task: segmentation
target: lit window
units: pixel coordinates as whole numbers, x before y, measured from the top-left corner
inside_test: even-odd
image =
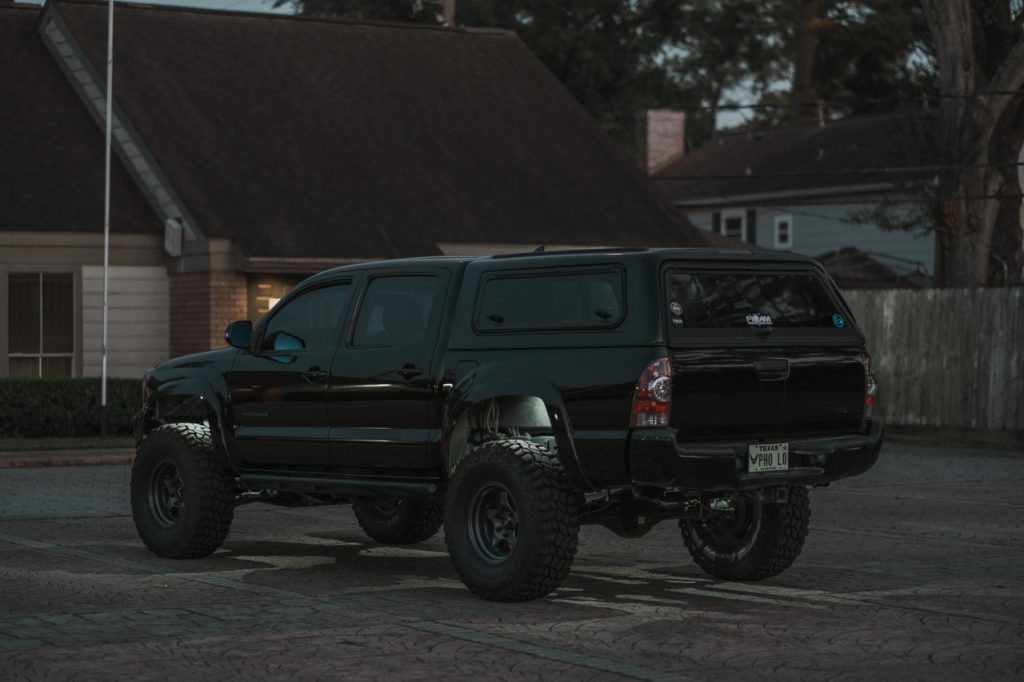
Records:
[[[74,351],[74,288],[72,275],[63,273],[10,273],[8,281],[8,352],[9,374],[14,377],[71,377]]]
[[[788,249],[792,248],[793,242],[793,224],[791,216],[776,216],[775,221],[775,249]]]

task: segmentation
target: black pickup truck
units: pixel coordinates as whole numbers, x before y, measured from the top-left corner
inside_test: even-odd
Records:
[[[350,504],[368,536],[382,543],[417,543],[434,535],[442,527],[455,571],[472,592],[491,600],[523,600],[544,596],[559,586],[571,568],[580,525],[597,522],[626,537],[641,537],[661,520],[677,519],[683,543],[702,569],[722,579],[753,580],[774,576],[790,566],[803,546],[809,519],[808,488],[864,472],[877,460],[884,427],[875,417],[877,390],[863,336],[828,274],[812,259],[790,254],[696,249],[618,249],[519,254],[506,256],[417,258],[340,267],[309,277],[254,326],[248,321],[231,323],[224,336],[231,347],[169,360],[148,371],[135,433],[138,450],[130,482],[133,514],[142,541],[160,557],[208,556],[225,541],[236,505],[256,501],[281,505]]]

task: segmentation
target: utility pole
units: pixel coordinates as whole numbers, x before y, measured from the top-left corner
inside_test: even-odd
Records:
[[[111,169],[113,82],[113,30],[114,0],[109,0],[108,11],[108,33],[106,91],[106,124],[105,171],[104,228],[102,326],[101,365],[101,422],[100,426],[101,436],[105,438],[107,434],[107,377],[109,298],[109,254],[111,201],[110,197]]]

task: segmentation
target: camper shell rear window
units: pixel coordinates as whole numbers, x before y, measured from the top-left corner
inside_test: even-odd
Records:
[[[830,290],[822,276],[810,269],[792,269],[716,268],[681,267],[669,269],[667,276],[667,292],[669,328],[673,336],[721,334],[726,331],[747,335],[784,334],[818,334],[840,335],[856,333],[852,319]]]

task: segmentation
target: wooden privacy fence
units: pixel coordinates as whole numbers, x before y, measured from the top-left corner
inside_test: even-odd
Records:
[[[863,290],[843,292],[865,336],[880,384],[882,417],[891,424],[1024,431],[1024,288],[1002,289]]]

